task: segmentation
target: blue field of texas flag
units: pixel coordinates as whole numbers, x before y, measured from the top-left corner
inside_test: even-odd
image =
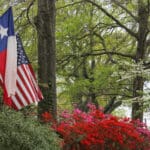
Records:
[[[1,83],[3,83],[4,88],[7,92],[8,96],[15,94],[16,88],[17,67],[17,49],[16,38],[14,30],[14,24],[13,19],[12,8],[11,7],[1,16],[0,17],[0,77]],[[10,103],[6,101],[5,103]]]

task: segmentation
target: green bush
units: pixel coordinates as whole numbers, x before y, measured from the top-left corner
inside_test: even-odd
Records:
[[[18,112],[8,109],[4,109],[4,110],[0,112],[0,150],[58,150],[60,149],[59,145],[59,141],[60,141],[54,131],[48,128],[44,125],[42,125],[35,120],[37,119],[31,118],[26,118],[22,113]]]

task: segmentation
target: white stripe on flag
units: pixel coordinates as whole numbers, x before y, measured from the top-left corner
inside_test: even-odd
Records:
[[[32,74],[28,73],[30,72],[29,66],[27,65],[25,66],[24,67],[24,68],[26,72],[29,79],[29,80],[32,90],[31,90],[34,97],[34,101],[37,101],[38,97],[37,92],[35,90],[35,86],[32,81],[31,78],[32,78]]]
[[[17,91],[16,92],[19,97],[21,101],[24,105],[25,106],[29,105],[27,103],[27,102],[22,94],[22,93],[18,88],[17,86]],[[20,80],[20,79],[19,78],[19,80]],[[20,85],[21,85],[21,84],[20,83]],[[26,93],[27,93],[27,92],[26,91]]]
[[[28,68],[30,76],[34,85],[36,91],[35,92],[37,95],[37,98],[38,98],[37,101],[40,101],[40,99],[41,98],[43,98],[43,96],[39,88],[36,80],[34,74],[33,76],[34,73],[32,69],[33,68],[29,68],[32,66],[29,67],[28,65],[29,70]],[[41,97],[39,99],[39,96]],[[39,95],[37,94],[40,94],[41,95]]]
[[[8,36],[7,47],[6,65],[5,77],[5,81],[4,81],[6,86],[6,90],[9,98],[11,94],[12,95],[15,95],[16,87],[17,70],[17,47],[16,36]]]
[[[21,109],[22,107],[18,102],[18,101],[15,96],[11,96],[11,98],[17,108],[17,109]]]
[[[37,91],[39,90],[37,83],[33,75],[33,73],[32,73],[30,68],[29,67],[28,65],[29,70],[28,68],[30,76],[32,80]]]
[[[24,85],[22,81],[18,75],[17,79],[18,83],[22,89],[26,96],[30,102],[31,104],[32,102],[32,100],[30,99],[32,99],[29,94],[28,90]],[[18,89],[18,92],[21,93],[22,93],[21,90]],[[23,99],[26,101],[24,98]],[[24,96],[23,95],[23,97],[24,97]]]
[[[27,77],[26,77],[26,74],[25,74],[24,70],[22,70],[22,66],[24,66],[22,65],[18,67],[18,71],[21,73],[22,77],[24,79],[25,83],[27,85],[27,87],[24,87],[24,84],[22,83],[21,87],[24,87],[24,89],[23,89],[26,92],[26,95],[27,95],[28,99],[32,104],[34,101],[33,100],[30,100],[34,98],[35,99],[35,96],[34,96],[35,95],[31,87],[31,84]],[[29,95],[29,90],[32,95],[32,97]],[[22,79],[20,79],[20,83],[22,81]],[[18,77],[18,78],[21,78],[21,77]],[[34,97],[32,98],[32,97]]]

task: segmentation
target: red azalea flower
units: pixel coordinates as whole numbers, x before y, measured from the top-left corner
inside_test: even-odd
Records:
[[[112,150],[149,150],[150,148],[150,131],[146,127],[144,124],[139,121],[134,121],[128,118],[123,118],[123,119],[113,116],[109,114],[104,114],[100,109],[96,109],[96,108],[90,105],[90,111],[86,113],[82,111],[77,109],[69,113],[69,112],[65,113],[65,115],[62,115],[58,116],[60,122],[57,123],[54,129],[60,134],[63,139],[64,143],[63,144],[64,150],[68,149],[69,150],[103,150],[107,149]],[[49,113],[44,113],[44,118],[48,118],[46,120],[50,120]]]
[[[49,112],[45,112],[42,114],[42,118],[44,122],[48,122],[52,121],[53,117],[52,116]]]

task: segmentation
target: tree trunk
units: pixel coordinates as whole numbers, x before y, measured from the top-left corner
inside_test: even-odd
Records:
[[[42,91],[43,92],[44,100],[39,103],[38,107],[39,115],[44,112],[46,111],[51,112],[54,118],[56,118],[56,74],[56,57],[55,50],[56,52],[55,43],[55,10],[56,12],[55,5],[55,0],[38,0],[38,13],[35,22],[37,28],[38,40],[38,68],[39,84]]]
[[[134,80],[133,87],[133,97],[135,98],[132,103],[132,119],[140,119],[142,122],[143,118],[143,102],[142,98],[143,94],[143,86],[144,82],[143,77],[141,77],[137,76]]]
[[[147,6],[142,0],[139,0],[138,5],[139,6],[138,11],[138,19],[139,27],[138,31],[137,48],[136,59],[136,63],[139,63],[140,61],[144,61],[146,50],[146,40],[148,33],[148,20],[149,14]],[[142,92],[143,92],[144,80],[142,76],[136,76],[133,82],[133,97],[136,98],[136,102],[134,101],[133,100],[132,107],[132,119],[137,119],[137,118],[141,120],[142,122],[143,118],[143,104],[142,99],[141,99],[143,95]]]

